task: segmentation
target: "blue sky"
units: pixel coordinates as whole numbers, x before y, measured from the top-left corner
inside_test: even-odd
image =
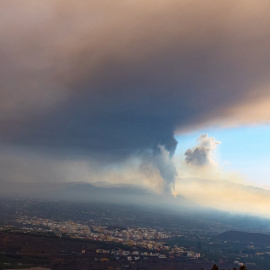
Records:
[[[186,150],[195,146],[197,138],[202,134],[207,133],[209,137],[214,137],[216,140],[221,142],[217,148],[216,156],[220,166],[229,172],[236,172],[246,180],[246,182],[261,187],[270,188],[270,159],[269,155],[270,151],[270,143],[269,139],[270,129],[270,125],[261,125],[257,126],[247,126],[235,128],[213,129],[204,129],[181,135],[177,135],[176,137],[179,143],[175,154],[183,155]]]

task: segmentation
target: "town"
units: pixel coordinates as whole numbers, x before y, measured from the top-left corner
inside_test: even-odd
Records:
[[[251,222],[250,217],[232,216],[232,217],[214,213],[178,213],[168,213],[145,208],[118,205],[66,202],[55,202],[36,200],[0,200],[0,218],[1,249],[4,255],[3,262],[13,264],[16,270],[19,262],[26,267],[29,260],[32,266],[36,266],[36,257],[45,258],[41,260],[43,266],[48,266],[56,270],[55,265],[64,264],[67,270],[69,265],[75,266],[75,262],[82,260],[85,265],[94,264],[97,269],[103,269],[110,266],[120,267],[129,265],[130,268],[144,266],[150,268],[157,263],[161,269],[166,269],[167,264],[173,265],[171,269],[179,269],[180,266],[187,269],[210,269],[214,263],[227,269],[244,265],[250,270],[267,270],[270,265],[270,243],[268,239],[270,224],[268,220],[258,220]],[[256,235],[251,238],[247,235],[242,236],[240,230],[251,233],[260,232],[260,238]],[[226,222],[225,218],[231,221]],[[3,265],[3,269],[8,268]]]
[[[157,257],[161,259],[166,259],[168,255],[171,258],[184,256],[193,259],[200,258],[200,253],[189,250],[183,247],[178,247],[177,245],[169,246],[163,240],[173,237],[172,233],[166,232],[163,230],[159,230],[151,228],[127,228],[123,229],[110,227],[110,229],[105,226],[92,226],[91,228],[87,225],[75,222],[71,220],[65,221],[57,221],[34,217],[32,218],[25,216],[17,219],[16,222],[21,225],[17,228],[25,232],[51,232],[60,237],[64,236],[72,238],[92,240],[104,242],[113,242],[122,244],[134,248],[136,247],[148,250],[143,252],[136,251],[118,250],[120,251],[111,250],[97,249],[96,254],[107,254],[109,253],[115,255],[116,259],[120,256],[125,256],[129,261],[132,260],[131,254],[135,256],[134,259],[137,260],[141,258],[140,256],[146,256]]]

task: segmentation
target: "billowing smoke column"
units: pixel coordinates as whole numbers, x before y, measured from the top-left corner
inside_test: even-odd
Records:
[[[162,177],[166,182],[168,185],[169,189],[172,193],[174,192],[175,184],[175,178],[177,175],[177,171],[172,160],[172,157],[169,151],[162,145],[158,145],[158,151],[155,156],[154,159],[154,163],[158,169]]]
[[[156,178],[163,178],[163,191],[167,193],[168,192],[174,194],[175,186],[175,178],[177,175],[177,171],[174,163],[173,156],[176,145],[176,143],[174,148],[169,151],[167,147],[163,145],[159,144],[157,146],[141,153],[140,158],[141,165],[140,166],[140,170],[144,175],[149,176]]]
[[[196,140],[199,142],[196,146],[191,149],[188,149],[185,153],[186,158],[185,159],[186,163],[192,165],[196,166],[200,166],[213,165],[215,162],[213,157],[213,153],[216,148],[217,145],[221,143],[222,142],[217,141],[212,137],[208,137],[208,134],[203,134]]]

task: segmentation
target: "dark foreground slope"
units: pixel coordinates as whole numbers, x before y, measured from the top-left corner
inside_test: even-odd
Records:
[[[236,242],[236,241],[249,244],[249,243],[258,244],[270,245],[270,235],[266,234],[258,233],[252,233],[237,231],[229,231],[220,234],[215,237],[216,240],[229,241]]]
[[[117,259],[111,253],[101,254],[96,253],[96,249],[116,250],[129,248],[118,244],[99,242],[87,240],[61,238],[51,235],[42,234],[38,235],[12,232],[1,232],[0,234],[0,269],[8,269],[32,267],[42,266],[54,270],[74,270],[105,269],[155,269],[159,270],[168,269],[177,269],[196,270],[202,267],[206,270],[212,268],[212,263],[202,260],[194,261],[187,259],[183,260],[169,259],[161,259],[153,257],[145,257],[135,262],[131,262],[125,257]]]

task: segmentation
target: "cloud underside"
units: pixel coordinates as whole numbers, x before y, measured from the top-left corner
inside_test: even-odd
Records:
[[[270,121],[268,106],[270,102],[269,79],[269,1],[260,1],[256,4],[252,1],[239,2],[231,1],[222,2],[208,1],[200,2],[187,0],[175,1],[90,1],[81,1],[79,5],[72,1],[49,1],[38,3],[34,0],[20,1],[6,1],[2,3],[0,21],[1,47],[0,51],[1,61],[1,88],[0,101],[1,115],[0,119],[1,129],[0,138],[2,142],[51,147],[79,149],[95,154],[106,152],[120,157],[142,149],[163,145],[172,152],[175,148],[174,133],[197,127],[208,123],[212,125],[237,125],[245,122],[252,123]]]

